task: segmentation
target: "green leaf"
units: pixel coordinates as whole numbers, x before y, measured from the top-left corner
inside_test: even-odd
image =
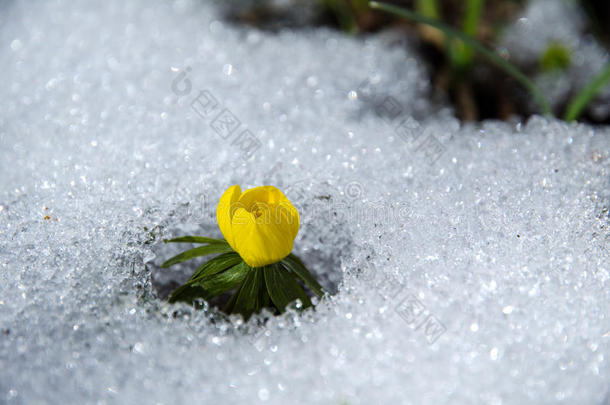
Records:
[[[242,262],[217,274],[216,274],[189,282],[191,284],[201,287],[205,293],[203,297],[209,299],[231,290],[243,282],[248,273],[250,268],[243,260]]]
[[[324,293],[322,286],[321,286],[297,256],[292,253],[280,262],[295,274],[317,295],[321,297]]]
[[[203,297],[204,291],[201,287],[192,285],[188,283],[179,287],[172,292],[169,297],[168,300],[169,303],[174,303],[177,301],[182,301],[187,303],[192,304],[194,299]]]
[[[207,300],[231,290],[241,284],[249,270],[249,266],[240,259],[239,263],[218,273],[201,277],[197,279],[188,281],[183,285],[174,290],[170,296],[169,302],[181,301],[190,302],[196,298],[202,298]]]
[[[228,244],[212,244],[210,245],[202,246],[192,249],[188,250],[177,255],[168,260],[161,265],[162,268],[166,268],[179,263],[198,257],[213,254],[229,252],[233,251]]]
[[[238,286],[225,306],[224,305],[223,311],[228,314],[234,313],[233,312],[233,310],[241,289],[242,284]]]
[[[311,306],[311,302],[309,298],[291,273],[282,266],[275,264],[264,268],[264,276],[268,294],[274,304],[280,312],[284,312],[286,306],[298,299],[302,302],[304,308]]]
[[[183,236],[178,238],[168,239],[163,239],[164,243],[191,243],[212,244],[216,244],[218,243],[223,244],[227,244],[226,240],[222,239],[217,239],[205,237],[197,236]]]
[[[250,268],[240,288],[239,294],[236,301],[232,312],[241,314],[246,322],[254,312],[258,312],[263,307],[264,303],[265,283],[264,281],[263,268]]]
[[[262,302],[261,309],[264,308],[266,308],[273,307],[271,299],[266,288],[263,288],[262,291]]]
[[[197,280],[198,279],[216,274],[236,265],[243,261],[239,255],[235,252],[228,252],[220,255],[206,262],[199,267],[191,277],[189,281]]]

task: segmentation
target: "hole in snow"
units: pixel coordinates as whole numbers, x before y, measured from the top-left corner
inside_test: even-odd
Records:
[[[329,222],[323,216],[302,224],[292,252],[299,256],[325,290],[332,294],[336,292],[342,278],[341,267],[341,259],[344,254],[349,251],[351,244],[347,225]],[[197,258],[166,268],[160,267],[163,262],[185,250],[202,245],[182,243],[163,243],[162,240],[187,235],[207,236],[217,238],[223,238],[215,222],[210,222],[206,220],[206,224],[198,225],[183,223],[168,226],[161,232],[162,236],[155,239],[152,249],[155,258],[146,263],[147,270],[150,271],[152,288],[159,299],[166,300],[173,290],[186,282],[199,266],[213,257],[212,255]],[[212,299],[209,303],[211,307],[221,308],[229,299],[233,291]],[[303,285],[308,295],[313,296],[313,292]]]

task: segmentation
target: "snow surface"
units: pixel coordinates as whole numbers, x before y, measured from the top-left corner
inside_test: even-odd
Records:
[[[0,166],[0,403],[128,403],[501,404],[607,404],[610,376],[610,275],[608,217],[610,170],[610,130],[534,117],[526,123],[487,122],[479,126],[460,124],[445,107],[429,103],[427,74],[415,54],[390,34],[359,40],[326,30],[268,33],[230,26],[205,2],[114,1],[95,3],[60,1],[4,1],[0,15]],[[186,234],[219,235],[213,213],[220,194],[233,183],[248,187],[270,183],[281,187],[301,210],[302,225],[295,249],[334,295],[325,297],[314,310],[243,324],[238,317],[228,318],[203,304],[204,310],[166,303],[158,297],[186,276],[186,269],[159,270],[158,264],[183,247],[163,245],[161,238]],[[241,123],[237,130],[225,118],[214,120],[224,107]],[[176,80],[188,70],[188,82]]]

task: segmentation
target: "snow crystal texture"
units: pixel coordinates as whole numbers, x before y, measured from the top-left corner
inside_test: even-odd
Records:
[[[215,6],[199,1],[162,2],[149,0],[85,2],[3,1],[0,16],[0,173],[0,403],[43,403],[150,404],[198,403],[427,404],[600,404],[608,400],[610,373],[610,276],[608,219],[610,130],[535,117],[526,123],[487,122],[479,126],[460,124],[444,106],[430,104],[426,70],[410,47],[387,34],[359,40],[326,30],[269,33],[233,26],[222,19]],[[294,248],[332,294],[322,299],[314,310],[294,311],[269,320],[228,318],[203,303],[200,309],[166,303],[161,297],[188,274],[189,267],[160,270],[159,264],[184,246],[165,246],[161,239],[190,233],[217,236],[214,207],[222,192],[233,183],[245,188],[269,183],[281,187],[301,211],[302,226]]]

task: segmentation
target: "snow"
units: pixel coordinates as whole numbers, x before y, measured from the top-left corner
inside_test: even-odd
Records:
[[[193,403],[434,404],[598,404],[609,399],[610,284],[608,216],[610,155],[610,130],[533,116],[528,122],[460,124],[445,106],[429,103],[426,69],[409,46],[387,33],[362,40],[325,30],[281,31],[274,34],[233,26],[222,20],[215,6],[201,2],[116,1],[88,4],[66,1],[18,1],[2,3],[0,49],[4,79],[0,83],[0,398],[5,403]],[[247,187],[271,183],[283,189],[299,209],[303,223],[294,247],[327,288],[336,293],[321,300],[316,309],[243,324],[239,318],[228,318],[203,304],[203,310],[168,304],[158,297],[186,276],[189,268],[162,270],[157,265],[183,247],[163,245],[162,238],[190,233],[220,236],[215,221],[215,205],[222,192],[233,183]],[[221,111],[232,120],[214,120]]]

